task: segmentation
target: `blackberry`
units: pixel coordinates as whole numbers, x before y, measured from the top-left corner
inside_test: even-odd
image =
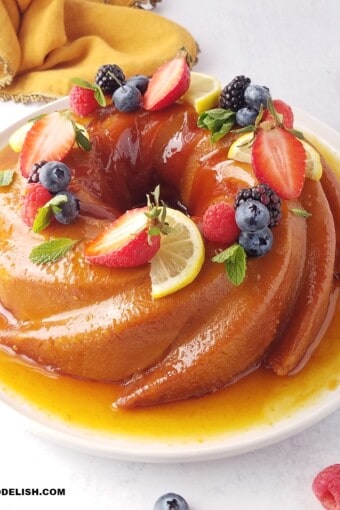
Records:
[[[112,95],[114,91],[120,87],[120,86],[125,84],[125,76],[122,70],[118,65],[114,64],[107,64],[101,66],[98,70],[95,78],[95,82],[102,90],[104,94]]]
[[[245,90],[251,82],[250,78],[243,75],[239,75],[234,78],[229,84],[224,87],[221,93],[219,101],[219,106],[225,109],[229,109],[235,112],[242,108],[246,106],[244,95]]]
[[[47,162],[48,161],[43,160],[36,163],[34,163],[30,171],[30,173],[28,179],[28,183],[39,183],[39,172],[40,168],[44,166]]]
[[[268,208],[270,215],[270,221],[268,226],[271,228],[275,227],[280,221],[282,216],[281,211],[281,200],[279,196],[266,184],[259,184],[258,186],[250,188],[242,189],[239,191],[235,199],[235,203],[234,205],[235,209],[242,203],[250,199],[256,200],[260,202]]]

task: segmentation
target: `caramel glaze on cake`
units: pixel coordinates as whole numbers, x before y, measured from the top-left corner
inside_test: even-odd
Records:
[[[339,271],[339,259],[336,252],[336,239],[339,235],[340,196],[338,180],[325,164],[321,183],[307,179],[298,203],[283,203],[283,220],[274,230],[273,250],[263,258],[248,259],[247,279],[238,287],[229,284],[222,265],[210,262],[217,246],[207,244],[205,265],[194,282],[180,291],[158,300],[152,299],[148,266],[132,269],[114,269],[88,264],[83,257],[84,242],[91,239],[120,213],[145,201],[145,194],[160,183],[164,198],[172,204],[178,199],[186,206],[191,216],[199,218],[210,203],[223,198],[232,202],[238,189],[256,184],[250,165],[226,161],[227,149],[233,139],[231,135],[212,145],[209,133],[196,127],[197,115],[192,108],[184,104],[177,104],[161,112],[118,113],[111,107],[100,110],[92,119],[88,127],[92,143],[90,153],[73,148],[66,161],[74,173],[71,187],[81,201],[81,216],[74,225],[66,226],[54,223],[41,235],[33,234],[20,218],[21,179],[18,175],[13,185],[0,191],[0,300],[7,313],[9,325],[0,334],[2,344],[59,373],[102,381],[121,381],[123,390],[116,404],[124,407],[151,404],[199,396],[230,383],[263,362],[280,375],[288,374],[299,366],[322,328],[333,286],[333,273]],[[28,259],[31,249],[49,237],[71,237],[80,241],[74,250],[53,264],[35,265]],[[296,216],[288,209],[293,205],[302,206],[313,215],[307,219]]]

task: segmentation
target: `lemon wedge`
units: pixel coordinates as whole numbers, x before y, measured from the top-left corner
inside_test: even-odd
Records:
[[[237,161],[247,163],[251,163],[251,143],[253,139],[254,135],[251,131],[250,133],[246,133],[237,138],[232,144],[229,149],[227,158]]]
[[[191,283],[199,273],[203,264],[205,256],[204,244],[199,229],[191,219],[181,212],[173,209],[167,208],[166,219],[173,231],[167,235],[162,235],[160,248],[151,261],[151,268],[150,272],[152,288],[152,298],[160,298],[166,296],[175,292]]]
[[[17,152],[17,153],[21,151],[26,136],[29,130],[30,130],[34,123],[32,122],[26,122],[28,123],[24,124],[14,132],[12,134],[9,139],[9,145],[12,149],[13,151]]]
[[[199,113],[208,110],[216,106],[221,92],[221,83],[213,76],[197,72],[191,72],[190,83],[189,88],[182,98],[193,106],[198,114]]]
[[[306,177],[315,180],[320,180],[322,174],[323,168],[322,170],[322,165],[319,153],[307,142],[301,139],[301,143],[303,144],[306,154]]]

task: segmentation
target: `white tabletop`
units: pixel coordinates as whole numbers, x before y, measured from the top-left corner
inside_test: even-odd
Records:
[[[36,437],[19,422],[15,413],[0,405],[0,488],[66,488],[66,495],[61,497],[0,496],[0,506],[5,509],[78,508],[85,510],[152,510],[155,501],[163,492],[174,491],[180,493],[189,501],[191,510],[311,510],[321,508],[311,490],[312,479],[319,470],[330,464],[340,462],[340,410],[307,430],[278,444],[251,453],[216,461],[182,464],[149,464],[115,461],[77,452]],[[208,0],[163,0],[157,10],[161,14],[180,23],[190,30],[200,45],[201,53],[197,70],[217,75],[224,84],[238,74],[245,74],[251,77],[253,82],[268,85],[273,95],[301,108],[340,131],[340,0],[257,0]],[[10,103],[0,103],[0,130],[36,106],[25,106]]]

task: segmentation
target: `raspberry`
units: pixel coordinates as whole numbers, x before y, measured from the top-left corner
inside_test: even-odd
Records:
[[[244,95],[245,90],[251,82],[250,78],[241,75],[235,77],[229,84],[224,87],[221,93],[219,103],[220,107],[225,109],[229,109],[235,112],[242,108],[246,106]]]
[[[39,208],[43,207],[52,197],[48,190],[40,184],[33,183],[27,185],[26,192],[23,198],[23,202],[21,210],[21,215],[23,220],[28,226],[32,227]]]
[[[269,211],[270,215],[270,222],[268,226],[272,228],[278,224],[282,217],[281,210],[281,200],[277,194],[266,184],[261,184],[255,187],[249,188],[241,189],[238,193],[235,199],[235,209],[243,202],[251,199],[259,201],[266,206]]]
[[[112,95],[115,90],[121,86],[125,84],[125,76],[122,70],[118,65],[114,64],[106,64],[101,66],[98,70],[95,78],[95,82],[102,90],[104,94],[108,94]]]
[[[219,202],[209,206],[203,215],[202,226],[203,235],[210,241],[225,244],[230,244],[237,240],[240,234],[240,230],[235,221],[235,212],[233,207],[223,202]]]
[[[70,107],[73,112],[77,115],[83,117],[89,115],[94,112],[98,105],[96,98],[95,100],[94,90],[81,87],[75,84],[71,89],[70,94]]]
[[[328,510],[340,510],[340,464],[334,464],[327,467],[317,474],[317,475],[314,479],[312,486],[315,495],[319,500],[324,508]]]

